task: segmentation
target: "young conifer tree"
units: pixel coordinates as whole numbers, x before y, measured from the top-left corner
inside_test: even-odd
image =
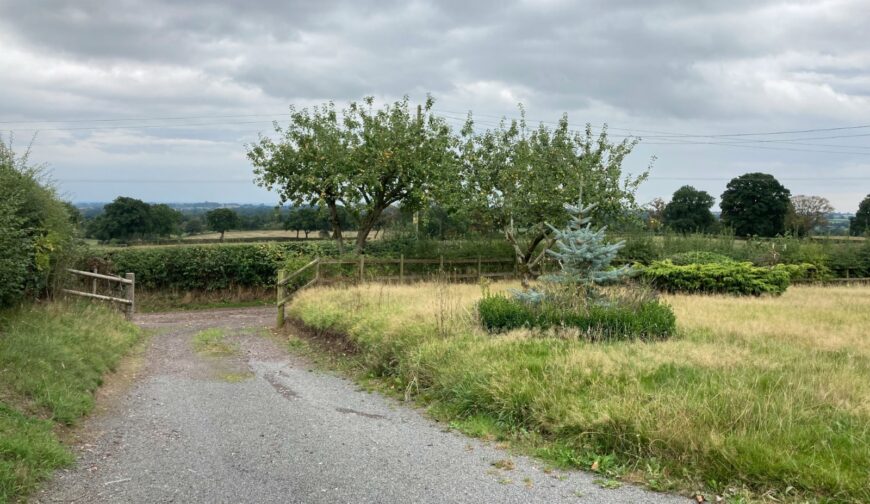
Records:
[[[547,297],[546,290],[553,291],[555,286],[571,290],[573,294],[582,293],[588,298],[596,296],[596,286],[616,283],[634,274],[634,270],[628,265],[612,268],[611,265],[625,241],[606,243],[606,226],[595,230],[592,226],[590,214],[596,205],[583,206],[582,200],[576,205],[565,204],[565,209],[572,215],[564,230],[549,226],[554,233],[555,243],[554,249],[546,252],[558,262],[561,270],[557,273],[540,277],[540,281],[551,288],[543,291],[533,289],[515,292],[515,298],[531,303],[538,303]]]

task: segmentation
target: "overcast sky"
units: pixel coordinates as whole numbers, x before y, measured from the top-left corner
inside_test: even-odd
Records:
[[[285,121],[288,105],[305,106],[333,99],[338,105],[370,95],[388,101],[407,94],[417,102],[429,91],[436,99],[436,109],[458,126],[467,110],[473,110],[481,128],[491,125],[501,116],[516,117],[518,101],[525,105],[529,119],[552,122],[566,111],[573,126],[610,124],[612,135],[636,134],[644,139],[626,163],[627,171],[639,172],[656,156],[650,181],[641,187],[641,200],[668,196],[681,185],[691,184],[719,198],[729,178],[754,170],[773,174],[795,194],[816,194],[829,198],[839,211],[853,211],[870,189],[870,1],[671,0],[543,1],[294,2],[285,0],[105,1],[0,0],[0,129],[22,149],[38,129],[31,157],[48,165],[66,197],[75,201],[108,201],[121,194],[159,202],[203,201],[276,203],[276,197],[254,185],[243,145],[271,131],[271,120]],[[715,136],[795,130],[824,130],[775,135]]]

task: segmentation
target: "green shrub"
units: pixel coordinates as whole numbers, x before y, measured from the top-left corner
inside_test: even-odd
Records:
[[[774,270],[784,271],[788,274],[791,281],[822,281],[830,278],[830,272],[826,267],[808,263],[803,263],[799,264],[779,264],[773,267]]]
[[[591,304],[585,308],[570,308],[545,302],[538,305],[533,305],[499,295],[486,296],[478,304],[478,311],[481,323],[489,332],[500,332],[523,327],[544,329],[557,328],[575,328],[580,330],[586,339],[611,341],[635,339],[648,340],[657,340],[666,338],[675,331],[675,317],[670,307],[655,300],[646,300],[639,303]]]
[[[660,251],[651,235],[635,235],[627,238],[624,245],[619,251],[616,258],[617,262],[648,264],[655,260],[660,259]]]
[[[57,277],[56,272],[61,271],[73,250],[72,242],[74,229],[68,210],[42,175],[40,167],[29,165],[27,154],[18,157],[9,145],[0,137],[0,308],[13,305],[28,297],[33,297],[48,293]]]
[[[784,268],[755,267],[750,263],[720,263],[676,265],[669,260],[655,262],[642,269],[642,277],[651,283],[657,289],[669,292],[743,295],[782,294],[787,288],[790,281],[790,273]]]
[[[675,254],[670,257],[670,261],[676,265],[701,264],[732,263],[737,262],[730,257],[718,253],[706,251],[693,251]]]

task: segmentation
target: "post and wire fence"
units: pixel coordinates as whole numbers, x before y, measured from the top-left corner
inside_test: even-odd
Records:
[[[306,288],[318,285],[329,285],[339,283],[360,283],[368,281],[393,282],[400,284],[437,279],[456,282],[487,278],[513,278],[517,276],[517,267],[515,259],[505,258],[492,258],[446,259],[443,255],[438,258],[405,258],[403,254],[398,259],[390,258],[370,258],[363,255],[356,259],[329,259],[317,258],[294,271],[279,269],[276,285],[277,326],[283,326],[285,319],[285,307],[295,294]]]

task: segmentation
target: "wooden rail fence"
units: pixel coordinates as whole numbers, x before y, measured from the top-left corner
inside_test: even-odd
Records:
[[[124,308],[124,312],[127,319],[132,319],[135,309],[135,273],[126,273],[125,277],[110,275],[100,274],[95,271],[93,272],[71,269],[66,269],[71,274],[92,279],[91,286],[91,292],[87,292],[68,289],[62,291],[68,294],[121,304]],[[106,280],[109,284],[118,283],[123,287],[124,294],[123,298],[107,295],[97,294],[97,285],[99,279]]]
[[[277,326],[284,326],[286,305],[297,292],[314,285],[341,282],[385,281],[402,283],[437,278],[453,281],[487,278],[508,278],[515,277],[517,273],[515,260],[506,258],[446,259],[442,256],[436,259],[406,259],[403,254],[399,259],[369,258],[361,256],[357,259],[327,259],[317,258],[291,273],[280,268],[276,284]],[[330,277],[325,270],[329,266],[354,266],[353,275],[341,275]],[[407,266],[438,265],[437,271],[424,274],[407,272]],[[382,274],[381,270],[388,266],[398,267],[397,274]],[[500,271],[490,271],[493,265],[512,265]]]

